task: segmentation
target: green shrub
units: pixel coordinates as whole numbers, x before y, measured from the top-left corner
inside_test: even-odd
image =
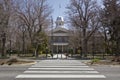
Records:
[[[100,61],[100,59],[98,58],[93,59],[91,61],[91,65]]]

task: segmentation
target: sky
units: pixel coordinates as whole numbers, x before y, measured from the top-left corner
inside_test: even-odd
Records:
[[[47,0],[50,6],[52,6],[53,10],[54,10],[52,14],[53,20],[56,21],[56,19],[58,16],[62,16],[64,19],[65,21],[65,11],[67,10],[66,7],[69,3],[71,1],[69,0]],[[97,0],[98,2],[98,4],[102,4],[101,1],[103,0]]]
[[[70,0],[48,0],[48,2],[50,5],[51,7],[52,5],[53,10],[54,10],[52,14],[53,20],[55,21],[58,16],[62,16],[65,17],[65,13],[66,9],[65,7],[66,7]]]

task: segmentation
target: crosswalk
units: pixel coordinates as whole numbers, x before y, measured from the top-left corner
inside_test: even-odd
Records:
[[[41,61],[32,66],[25,71],[24,72],[24,73],[17,76],[16,75],[16,79],[23,79],[21,80],[26,79],[44,79],[42,78],[47,79],[52,79],[54,78],[63,79],[61,78],[70,79],[68,78],[73,79],[85,78],[88,79],[88,78],[95,79],[93,78],[97,79],[95,78],[100,79],[102,79],[107,78],[105,76],[101,74],[97,71],[83,63],[79,62],[81,61],[73,60],[44,60],[42,61]]]

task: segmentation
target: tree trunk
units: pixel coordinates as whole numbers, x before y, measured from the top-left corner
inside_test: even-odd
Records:
[[[23,54],[25,54],[25,32],[23,30],[23,47],[22,45],[23,49]]]
[[[92,50],[93,58],[94,60],[95,50],[95,37],[93,33],[92,42]]]
[[[36,43],[35,53],[36,59],[38,56],[38,49],[39,45],[37,44]]]
[[[120,62],[120,61],[119,55],[120,57],[119,49],[119,41],[117,39],[116,43],[116,47],[115,60],[116,62]]]
[[[84,40],[83,43],[83,57],[86,58],[87,56],[87,51],[88,53],[87,48],[87,40]]]
[[[0,56],[5,57],[6,56],[5,47],[6,39],[6,35],[7,34],[3,33],[2,38],[2,55]]]
[[[87,45],[86,32],[86,28],[84,28],[83,31],[83,40],[82,44],[83,42],[82,46],[83,48],[82,49],[83,53],[83,57],[86,58],[87,56]]]

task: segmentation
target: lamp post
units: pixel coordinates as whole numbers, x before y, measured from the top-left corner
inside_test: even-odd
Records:
[[[22,34],[23,32],[22,39],[23,40],[22,43],[23,41],[22,47],[23,55],[25,52],[25,32],[26,30],[24,26],[22,26]]]

